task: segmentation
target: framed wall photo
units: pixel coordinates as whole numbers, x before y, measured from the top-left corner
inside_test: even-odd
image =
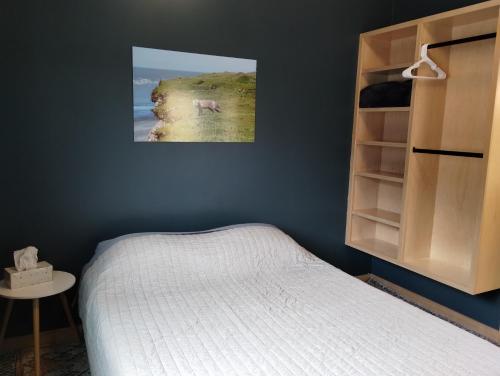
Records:
[[[134,142],[254,142],[255,136],[256,68],[256,60],[208,55],[137,47],[132,47],[133,62]]]

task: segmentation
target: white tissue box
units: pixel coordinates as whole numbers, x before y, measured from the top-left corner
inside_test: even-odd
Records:
[[[8,288],[13,289],[29,286],[52,281],[52,273],[53,269],[52,265],[47,262],[43,261],[37,263],[37,268],[29,270],[19,271],[14,267],[5,268],[4,278],[6,284]]]

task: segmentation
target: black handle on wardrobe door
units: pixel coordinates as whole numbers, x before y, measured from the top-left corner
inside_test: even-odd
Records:
[[[496,38],[496,32],[492,33],[485,34],[469,37],[441,42],[430,44],[428,45],[428,49],[431,49],[445,47],[460,44],[474,42],[483,40],[488,39]]]
[[[479,158],[483,158],[483,153],[459,151],[447,150],[429,149],[419,148],[413,147],[413,153],[430,154],[440,155],[457,156],[462,157]]]

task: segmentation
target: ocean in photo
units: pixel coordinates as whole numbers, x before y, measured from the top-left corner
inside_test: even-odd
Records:
[[[152,112],[154,105],[151,101],[151,93],[158,84],[160,80],[166,80],[173,79],[177,77],[192,77],[203,73],[200,72],[193,72],[174,70],[165,70],[137,67],[133,67],[133,96],[134,130],[134,141],[147,141],[147,136],[150,130],[158,122]]]

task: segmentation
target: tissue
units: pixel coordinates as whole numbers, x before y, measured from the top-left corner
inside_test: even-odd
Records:
[[[21,271],[35,269],[37,266],[38,256],[37,258],[38,249],[32,246],[29,246],[25,248],[20,250],[14,251],[14,257],[15,267],[17,271]]]

